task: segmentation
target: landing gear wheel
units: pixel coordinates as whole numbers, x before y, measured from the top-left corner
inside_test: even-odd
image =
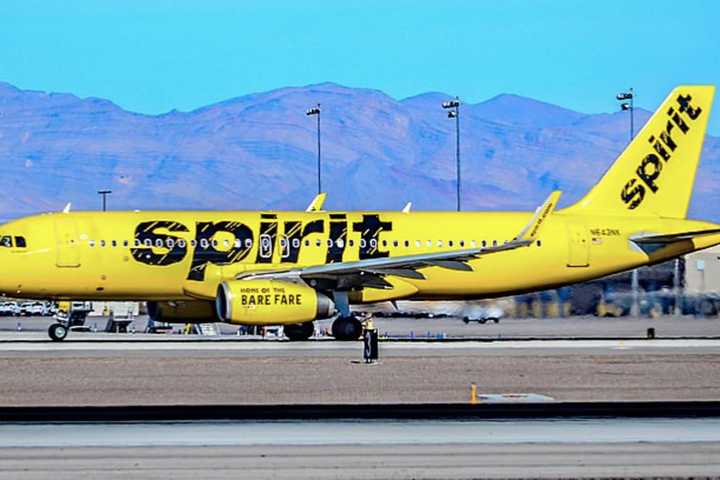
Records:
[[[362,323],[354,316],[352,317],[338,317],[333,323],[331,328],[332,334],[336,340],[347,341],[358,340],[362,333]]]
[[[65,339],[68,333],[68,327],[60,323],[54,323],[49,327],[48,332],[50,338],[54,341],[61,341]]]
[[[313,335],[314,331],[314,326],[313,322],[304,322],[306,323],[297,324],[285,325],[283,329],[285,336],[291,341],[304,341],[309,339]]]

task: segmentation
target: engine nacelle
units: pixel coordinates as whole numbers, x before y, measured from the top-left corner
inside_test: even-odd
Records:
[[[302,323],[317,319],[328,318],[334,313],[334,303],[326,296],[307,285],[275,280],[232,280],[221,283],[218,288],[216,302],[216,314],[222,320],[229,323],[251,325],[284,325]]]
[[[164,302],[148,301],[147,306],[148,316],[154,321],[160,322],[177,323],[208,323],[218,321],[215,311],[213,302],[209,301],[180,301]]]

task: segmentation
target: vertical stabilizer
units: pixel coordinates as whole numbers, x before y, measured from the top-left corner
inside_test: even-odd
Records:
[[[675,88],[601,179],[582,200],[567,209],[567,213],[579,213],[633,216],[655,216],[673,218],[685,218],[687,213],[715,90],[715,86],[680,86]]]

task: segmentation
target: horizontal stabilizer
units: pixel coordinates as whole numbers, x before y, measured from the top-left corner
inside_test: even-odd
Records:
[[[668,244],[685,240],[691,240],[694,238],[711,235],[715,235],[720,234],[720,229],[709,229],[707,230],[703,230],[683,232],[671,234],[654,235],[644,236],[632,239],[633,242],[641,246],[644,245],[649,245]]]

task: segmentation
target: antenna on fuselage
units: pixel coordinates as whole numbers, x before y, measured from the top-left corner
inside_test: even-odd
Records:
[[[411,210],[412,206],[412,202],[407,202],[403,209],[402,208],[402,213],[409,213]]]
[[[62,213],[69,213],[71,209],[72,203],[70,202],[68,202],[65,206],[62,211]]]

